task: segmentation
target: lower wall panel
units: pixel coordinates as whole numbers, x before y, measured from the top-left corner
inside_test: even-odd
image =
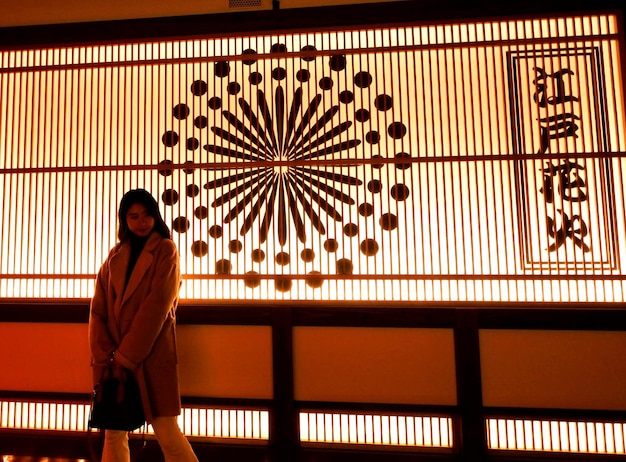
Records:
[[[92,385],[87,325],[78,323],[36,323],[17,322],[15,323],[0,323],[0,371],[0,390],[8,390],[32,392],[67,393],[91,393]]]
[[[298,462],[426,460],[467,460],[461,433],[463,415],[458,391],[463,385],[455,353],[464,348],[450,312],[425,327],[421,316],[392,322],[382,310],[370,312],[374,317],[366,322],[355,318],[353,326],[346,325],[347,314],[342,314],[340,326],[327,321],[318,325],[281,324],[269,317],[264,325],[236,325],[236,314],[226,314],[229,323],[187,322],[178,326],[181,387],[186,408],[180,425],[206,460],[217,458],[266,462]],[[606,330],[562,327],[516,329],[515,326],[479,328],[480,356],[472,359],[481,371],[480,416],[472,422],[484,422],[485,454],[494,462],[534,456],[543,460],[612,460],[626,455],[626,368],[626,332],[607,329],[599,316],[594,324]],[[53,457],[76,453],[72,448],[41,443],[66,439],[81,447],[85,433],[85,418],[91,386],[86,322],[16,322],[0,322],[0,400],[3,406],[0,418],[0,454],[9,448]],[[71,415],[75,401],[78,424],[74,427],[37,427],[37,409],[51,409],[55,401]],[[274,440],[276,416],[284,412],[297,428],[292,441]],[[275,361],[293,363],[293,375],[276,373]],[[276,331],[283,329],[290,340],[276,347]],[[275,396],[277,380],[283,391],[293,386],[293,396]],[[15,418],[21,408],[26,417]],[[377,325],[379,312],[384,327]]]
[[[483,402],[485,406],[606,410],[626,410],[626,332],[620,331],[524,330],[493,329],[480,331],[481,364],[483,391]]]
[[[184,396],[257,399],[271,399],[273,395],[272,334],[270,326],[187,325],[178,325],[177,334],[179,352],[181,392]]]
[[[178,325],[179,370],[182,394],[186,396],[263,399],[271,399],[273,394],[271,326],[238,326]],[[78,393],[91,394],[92,384],[87,324],[16,322],[17,323],[0,323],[0,383],[0,390],[25,392]]]
[[[456,405],[456,389],[453,329],[444,329],[345,327],[294,327],[294,376],[295,396],[296,400],[416,404]]]

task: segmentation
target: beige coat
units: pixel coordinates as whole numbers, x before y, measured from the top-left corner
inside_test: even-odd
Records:
[[[89,340],[92,356],[94,383],[98,381],[103,367],[115,350],[115,360],[135,373],[141,390],[144,409],[148,423],[155,417],[179,415],[181,410],[178,377],[175,329],[175,311],[177,306],[180,281],[178,253],[174,242],[153,231],[137,261],[127,286],[124,291],[125,277],[130,255],[130,243],[118,244],[112,249],[98,274],[94,296],[91,302],[89,326]]]

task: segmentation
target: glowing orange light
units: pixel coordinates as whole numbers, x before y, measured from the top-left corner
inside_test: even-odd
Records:
[[[605,454],[626,454],[626,423],[614,422],[521,420],[513,419],[488,419],[486,423],[487,427],[488,445],[490,449],[507,450],[538,451],[574,453]]]
[[[300,34],[199,39],[179,41],[3,51],[0,56],[0,298],[90,298],[95,273],[115,241],[115,211],[124,190],[144,186],[156,195],[181,253],[182,299],[263,300],[515,301],[622,302],[626,299],[625,273],[616,262],[623,261],[624,215],[611,212],[626,205],[622,172],[626,170],[626,141],[617,22],[614,14],[551,19],[533,19]],[[545,190],[585,183],[585,201],[547,198]],[[559,165],[546,168],[546,161],[580,162],[575,179],[558,178]],[[544,112],[539,102],[563,100],[560,113]],[[569,85],[577,94],[553,95],[551,90]],[[537,97],[537,80],[547,80],[544,97]],[[540,122],[568,116],[563,124]],[[571,132],[554,132],[565,123]]]
[[[183,432],[188,436],[202,438],[231,438],[263,441],[269,439],[269,411],[248,409],[213,409],[184,407],[177,421]],[[67,403],[12,401],[0,401],[0,428],[57,431],[84,432],[88,431],[88,421],[90,410],[89,404],[79,403]],[[148,425],[136,431],[135,433],[153,434],[152,427]]]
[[[428,447],[453,448],[452,426],[452,419],[445,417],[427,417],[396,415],[377,415],[365,414],[300,412],[300,441],[311,443],[331,443],[377,445]]]

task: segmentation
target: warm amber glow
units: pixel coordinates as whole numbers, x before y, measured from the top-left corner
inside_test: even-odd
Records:
[[[595,16],[267,35],[179,41],[3,51],[0,55],[0,296],[4,298],[88,298],[92,293],[94,275],[115,240],[115,211],[123,191],[142,186],[154,192],[180,249],[183,275],[182,299],[289,300],[492,301],[625,302],[625,204],[626,138],[616,16]]]
[[[178,423],[184,434],[191,437],[206,438],[232,438],[264,441],[269,439],[269,411],[248,409],[213,409],[184,407],[178,419]],[[57,431],[74,431],[83,432],[88,430],[88,422],[90,410],[90,405],[82,403],[64,403],[13,401],[0,401],[0,428]],[[148,425],[136,431],[136,433],[153,434],[152,427]]]
[[[44,430],[86,431],[89,412],[89,405],[77,403],[57,403],[35,402],[11,401],[0,401],[0,428]]]
[[[2,458],[2,462],[20,462],[24,460],[24,456],[3,455]],[[43,457],[38,459],[36,459],[40,462],[53,462],[58,459],[54,458],[51,458]],[[90,462],[86,459],[72,459],[76,462]]]
[[[445,417],[429,417],[398,415],[382,415],[339,413],[324,413],[300,412],[300,441],[305,442],[403,446],[416,446],[453,448],[452,431],[452,419]]]
[[[626,422],[557,421],[509,419],[486,419],[487,427],[488,445],[489,449],[514,450],[522,450],[560,452],[600,454],[626,454]]]

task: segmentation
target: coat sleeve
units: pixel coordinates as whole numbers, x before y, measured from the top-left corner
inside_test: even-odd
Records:
[[[156,267],[148,295],[142,300],[133,320],[129,330],[125,333],[115,354],[115,360],[127,368],[133,370],[149,355],[155,342],[167,320],[174,317],[174,311],[176,307],[180,285],[179,258],[175,244],[170,239],[164,239],[155,255],[156,260]]]
[[[107,293],[106,281],[108,280],[108,269],[106,261],[102,266],[97,276],[94,294],[90,305],[89,328],[89,342],[93,363],[102,363],[109,359],[115,350],[116,346],[109,332],[107,325],[108,320]]]

